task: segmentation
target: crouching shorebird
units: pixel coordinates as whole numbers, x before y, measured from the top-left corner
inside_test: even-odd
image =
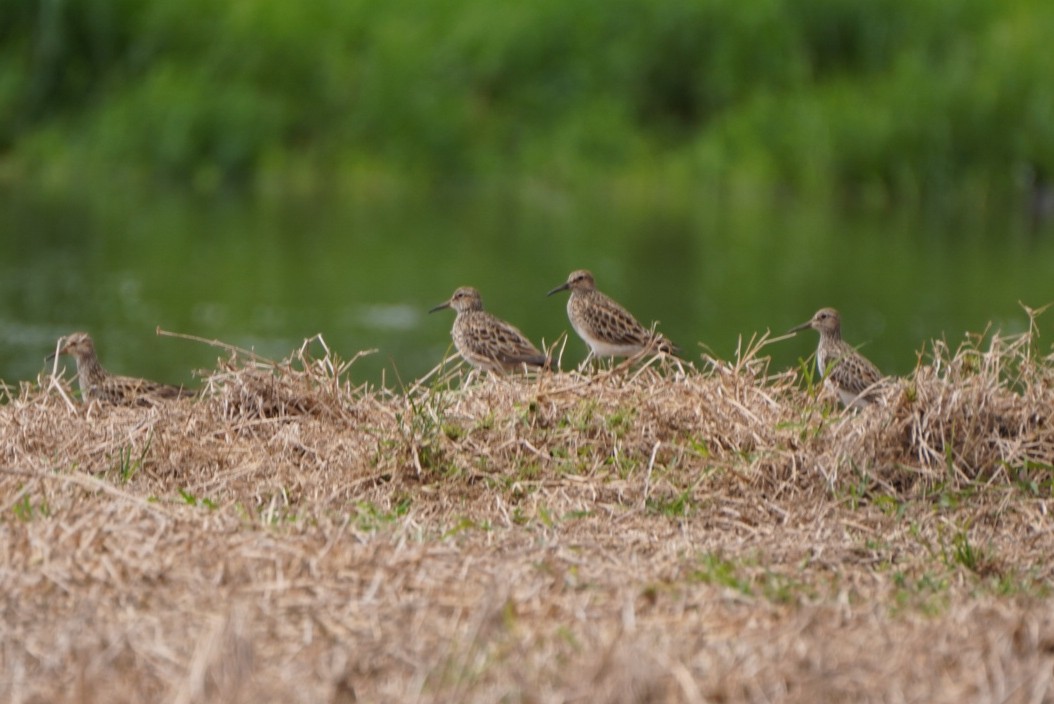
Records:
[[[796,332],[809,327],[819,332],[820,338],[816,353],[817,368],[826,386],[836,392],[841,403],[847,407],[858,408],[876,400],[877,385],[884,378],[877,367],[841,338],[841,326],[839,312],[832,308],[822,308],[809,320],[793,328],[789,332]]]
[[[448,308],[455,309],[456,315],[451,334],[456,348],[463,359],[476,368],[498,373],[529,368],[540,368],[548,366],[548,359],[515,327],[484,310],[480,294],[474,287],[461,287],[456,290],[449,300],[431,309],[429,313]]]
[[[677,355],[680,351],[671,341],[659,333],[645,328],[625,309],[609,297],[597,290],[593,274],[586,270],[576,270],[571,273],[565,283],[548,292],[548,297],[565,290],[571,291],[567,306],[568,317],[574,330],[590,349],[589,357],[631,357],[646,351]]]
[[[78,381],[83,399],[118,405],[150,405],[158,399],[174,399],[194,396],[195,392],[180,387],[139,378],[115,375],[108,372],[99,362],[92,338],[85,332],[76,332],[60,339],[60,346],[57,353],[50,355],[49,359],[55,358],[55,354],[69,354],[75,358],[77,369]]]

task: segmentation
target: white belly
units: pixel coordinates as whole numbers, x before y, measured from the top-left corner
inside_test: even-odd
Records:
[[[640,352],[642,348],[640,345],[628,344],[615,344],[598,339],[592,335],[591,331],[584,329],[573,323],[571,324],[577,334],[584,340],[589,347],[593,355],[599,357],[627,357],[632,356]]]
[[[842,405],[848,408],[855,409],[863,408],[868,404],[868,400],[859,396],[852,392],[844,390],[836,385],[833,380],[828,378],[824,380],[824,385],[828,392],[836,395]]]
[[[587,339],[587,343],[595,356],[600,357],[629,357],[637,354],[641,351],[642,347],[638,345],[625,345],[613,344],[591,339]]]

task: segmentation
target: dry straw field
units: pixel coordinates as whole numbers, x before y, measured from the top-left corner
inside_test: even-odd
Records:
[[[354,361],[342,361],[317,338],[280,363],[228,352],[203,376],[201,397],[130,408],[80,403],[66,382],[46,375],[9,392],[0,410],[0,700],[7,702],[1054,702],[1054,522],[1054,358],[1034,330],[1021,336],[987,335],[925,345],[915,372],[886,388],[881,403],[854,412],[830,407],[803,370],[770,370],[763,342],[745,344],[733,362],[702,358],[686,368],[656,360],[592,372],[468,378],[448,364],[406,389],[357,385]]]

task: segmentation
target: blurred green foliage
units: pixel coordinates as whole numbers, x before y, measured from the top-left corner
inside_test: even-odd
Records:
[[[386,180],[419,184],[526,176],[567,184],[601,176],[691,190],[731,184],[817,196],[853,198],[880,205],[943,198],[964,201],[995,199],[1019,187],[1022,177],[1054,177],[1054,2],[1039,0],[538,0],[507,4],[490,0],[314,0],[302,3],[274,0],[17,0],[0,5],[0,155],[5,173],[75,184],[86,173],[183,183],[206,190],[224,186],[312,190]]]

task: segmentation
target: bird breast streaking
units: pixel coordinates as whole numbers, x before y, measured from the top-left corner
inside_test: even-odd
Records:
[[[593,274],[586,270],[576,270],[571,273],[565,283],[547,292],[549,296],[561,291],[570,290],[571,294],[567,304],[567,312],[570,323],[577,334],[589,347],[591,355],[599,357],[631,357],[646,351],[659,352],[676,355],[680,351],[669,339],[642,326],[633,315],[609,297],[597,290]]]
[[[826,386],[834,391],[843,405],[856,408],[875,401],[877,385],[884,377],[876,366],[841,338],[841,324],[839,312],[833,308],[822,308],[809,320],[793,328],[789,332],[810,328],[818,331],[820,336],[816,354],[817,368]]]
[[[498,373],[548,366],[548,358],[537,349],[523,334],[519,329],[484,310],[480,294],[475,288],[465,286],[457,289],[449,300],[432,308],[429,313],[448,308],[455,309],[456,315],[451,334],[456,348],[463,359],[476,368]]]

